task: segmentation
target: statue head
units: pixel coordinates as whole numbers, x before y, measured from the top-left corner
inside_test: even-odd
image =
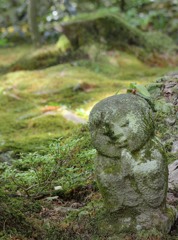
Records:
[[[90,114],[89,121],[91,134],[93,143],[98,152],[103,155],[110,157],[120,157],[122,150],[125,148],[132,152],[136,151],[142,148],[154,133],[154,126],[152,116],[152,112],[150,107],[148,103],[142,98],[138,96],[131,94],[122,94],[120,95],[115,95],[107,98],[101,101],[95,105]]]

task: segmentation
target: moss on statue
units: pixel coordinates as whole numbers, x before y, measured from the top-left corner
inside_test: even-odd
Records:
[[[119,235],[122,233],[131,233],[136,234],[141,231],[146,231],[148,235],[154,229],[163,234],[167,234],[170,230],[175,221],[177,212],[174,208],[170,209],[166,204],[166,198],[168,182],[168,171],[166,158],[159,141],[155,138],[154,131],[153,113],[148,103],[141,97],[131,94],[122,94],[109,97],[97,103],[91,111],[89,119],[91,135],[94,146],[98,152],[98,156],[95,162],[96,174],[99,189],[103,198],[107,214],[101,221],[104,227],[111,235],[111,237]],[[99,226],[100,230],[103,231],[102,226]]]

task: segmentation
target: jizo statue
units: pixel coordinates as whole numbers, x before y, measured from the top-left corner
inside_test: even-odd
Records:
[[[137,95],[129,94],[122,94],[109,97],[101,101],[95,105],[90,114],[89,120],[92,142],[98,153],[95,163],[97,180],[98,186],[103,198],[105,207],[108,213],[108,220],[106,225],[110,224],[113,233],[117,235],[123,232],[137,233],[139,231],[149,231],[154,229],[162,233],[168,233],[176,217],[176,212],[174,208],[166,206],[166,199],[168,179],[168,169],[165,154],[161,144],[155,136],[154,128],[153,113],[147,101]]]

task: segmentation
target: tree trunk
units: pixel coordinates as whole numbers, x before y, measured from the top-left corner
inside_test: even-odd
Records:
[[[120,0],[120,8],[123,13],[125,11],[125,7],[126,3],[125,0]]]
[[[35,46],[39,46],[40,44],[40,36],[39,31],[37,18],[38,16],[37,11],[38,11],[37,7],[38,1],[36,0],[28,0],[28,21],[31,34],[31,37],[33,42]]]

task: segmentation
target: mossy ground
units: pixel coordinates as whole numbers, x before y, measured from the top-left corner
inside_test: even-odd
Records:
[[[62,169],[64,176],[58,175],[58,179],[54,180],[53,184],[64,184],[64,193],[50,191],[50,185],[47,177],[45,180],[46,188],[50,197],[58,196],[58,200],[52,199],[34,200],[35,191],[36,187],[29,190],[33,197],[27,200],[27,210],[31,207],[31,212],[26,213],[22,208],[18,219],[25,224],[21,225],[23,231],[19,230],[15,225],[15,221],[6,225],[6,220],[2,220],[1,223],[5,221],[2,230],[2,239],[37,239],[72,239],[71,235],[75,233],[73,239],[80,239],[79,235],[83,236],[83,239],[91,239],[92,233],[90,226],[86,232],[85,230],[88,225],[88,216],[94,216],[97,208],[100,206],[100,196],[96,189],[93,171],[93,154],[88,129],[66,119],[62,113],[66,110],[86,120],[93,105],[101,99],[119,92],[124,93],[132,81],[144,85],[154,81],[159,77],[170,71],[174,71],[177,68],[163,67],[165,68],[154,67],[150,67],[144,64],[135,57],[126,53],[118,51],[108,51],[93,45],[88,48],[88,57],[83,59],[72,59],[65,63],[38,70],[20,70],[24,68],[8,69],[11,71],[4,74],[1,70],[0,81],[0,147],[1,157],[5,152],[13,151],[14,158],[18,158],[21,153],[32,153],[39,154],[41,158],[46,155],[48,157],[52,155],[52,151],[48,144],[57,140],[63,138],[62,149],[62,155],[54,160],[59,164],[58,169],[60,169],[60,160],[63,165]],[[12,48],[0,49],[0,60],[2,69],[6,69],[11,64],[18,61],[22,56],[35,55],[37,51],[30,46],[24,45]],[[80,204],[79,209],[80,214],[76,214],[69,212],[64,214],[56,208],[60,205],[69,207],[75,203]],[[26,183],[16,182],[15,192],[17,195],[24,194],[24,187],[28,188],[33,179],[27,179]],[[21,201],[15,198],[10,198],[5,206],[12,206],[13,201],[18,210],[21,205]],[[35,163],[35,157],[31,159],[37,167],[37,172],[42,170],[47,171],[43,161]],[[45,66],[51,66],[48,56],[45,52],[42,62],[46,61]],[[17,169],[20,178],[23,171],[17,163],[11,170]],[[25,172],[31,171],[31,163],[26,159],[27,166]],[[28,234],[25,234],[23,229],[30,223]],[[36,201],[39,201],[40,209],[36,210]],[[40,64],[40,58],[36,57],[33,60]],[[5,180],[5,184],[12,187],[13,183],[7,183]],[[86,219],[81,226],[81,219]],[[5,213],[8,220],[11,216]],[[1,166],[1,173],[5,168]],[[8,186],[7,193],[11,193]],[[27,213],[26,223],[24,217]],[[43,53],[43,48],[38,52]],[[15,208],[10,207],[11,211]],[[32,66],[36,66],[35,62]]]
[[[167,69],[150,68],[142,63],[133,56],[120,52],[107,52],[103,51],[97,53],[97,56],[91,56],[92,59],[75,61],[68,63],[59,65],[41,70],[27,71],[19,71],[11,72],[1,76],[0,98],[1,102],[0,105],[1,117],[0,124],[1,134],[4,144],[1,144],[1,151],[8,148],[15,148],[25,150],[36,150],[36,145],[38,145],[37,150],[42,142],[46,142],[46,140],[61,136],[74,127],[74,124],[65,120],[60,114],[60,109],[65,106],[71,110],[87,116],[89,111],[95,102],[107,96],[115,94],[117,92],[124,92],[130,82],[135,82],[145,84],[154,81],[156,77],[161,75],[170,70]],[[19,52],[19,46],[9,53],[9,59],[14,59],[18,48]],[[1,56],[3,60],[6,54],[3,49]],[[26,55],[31,50],[26,45]],[[25,46],[23,46],[21,51],[25,52]],[[82,89],[76,87],[80,85],[84,87]],[[46,106],[54,106],[50,108]]]

